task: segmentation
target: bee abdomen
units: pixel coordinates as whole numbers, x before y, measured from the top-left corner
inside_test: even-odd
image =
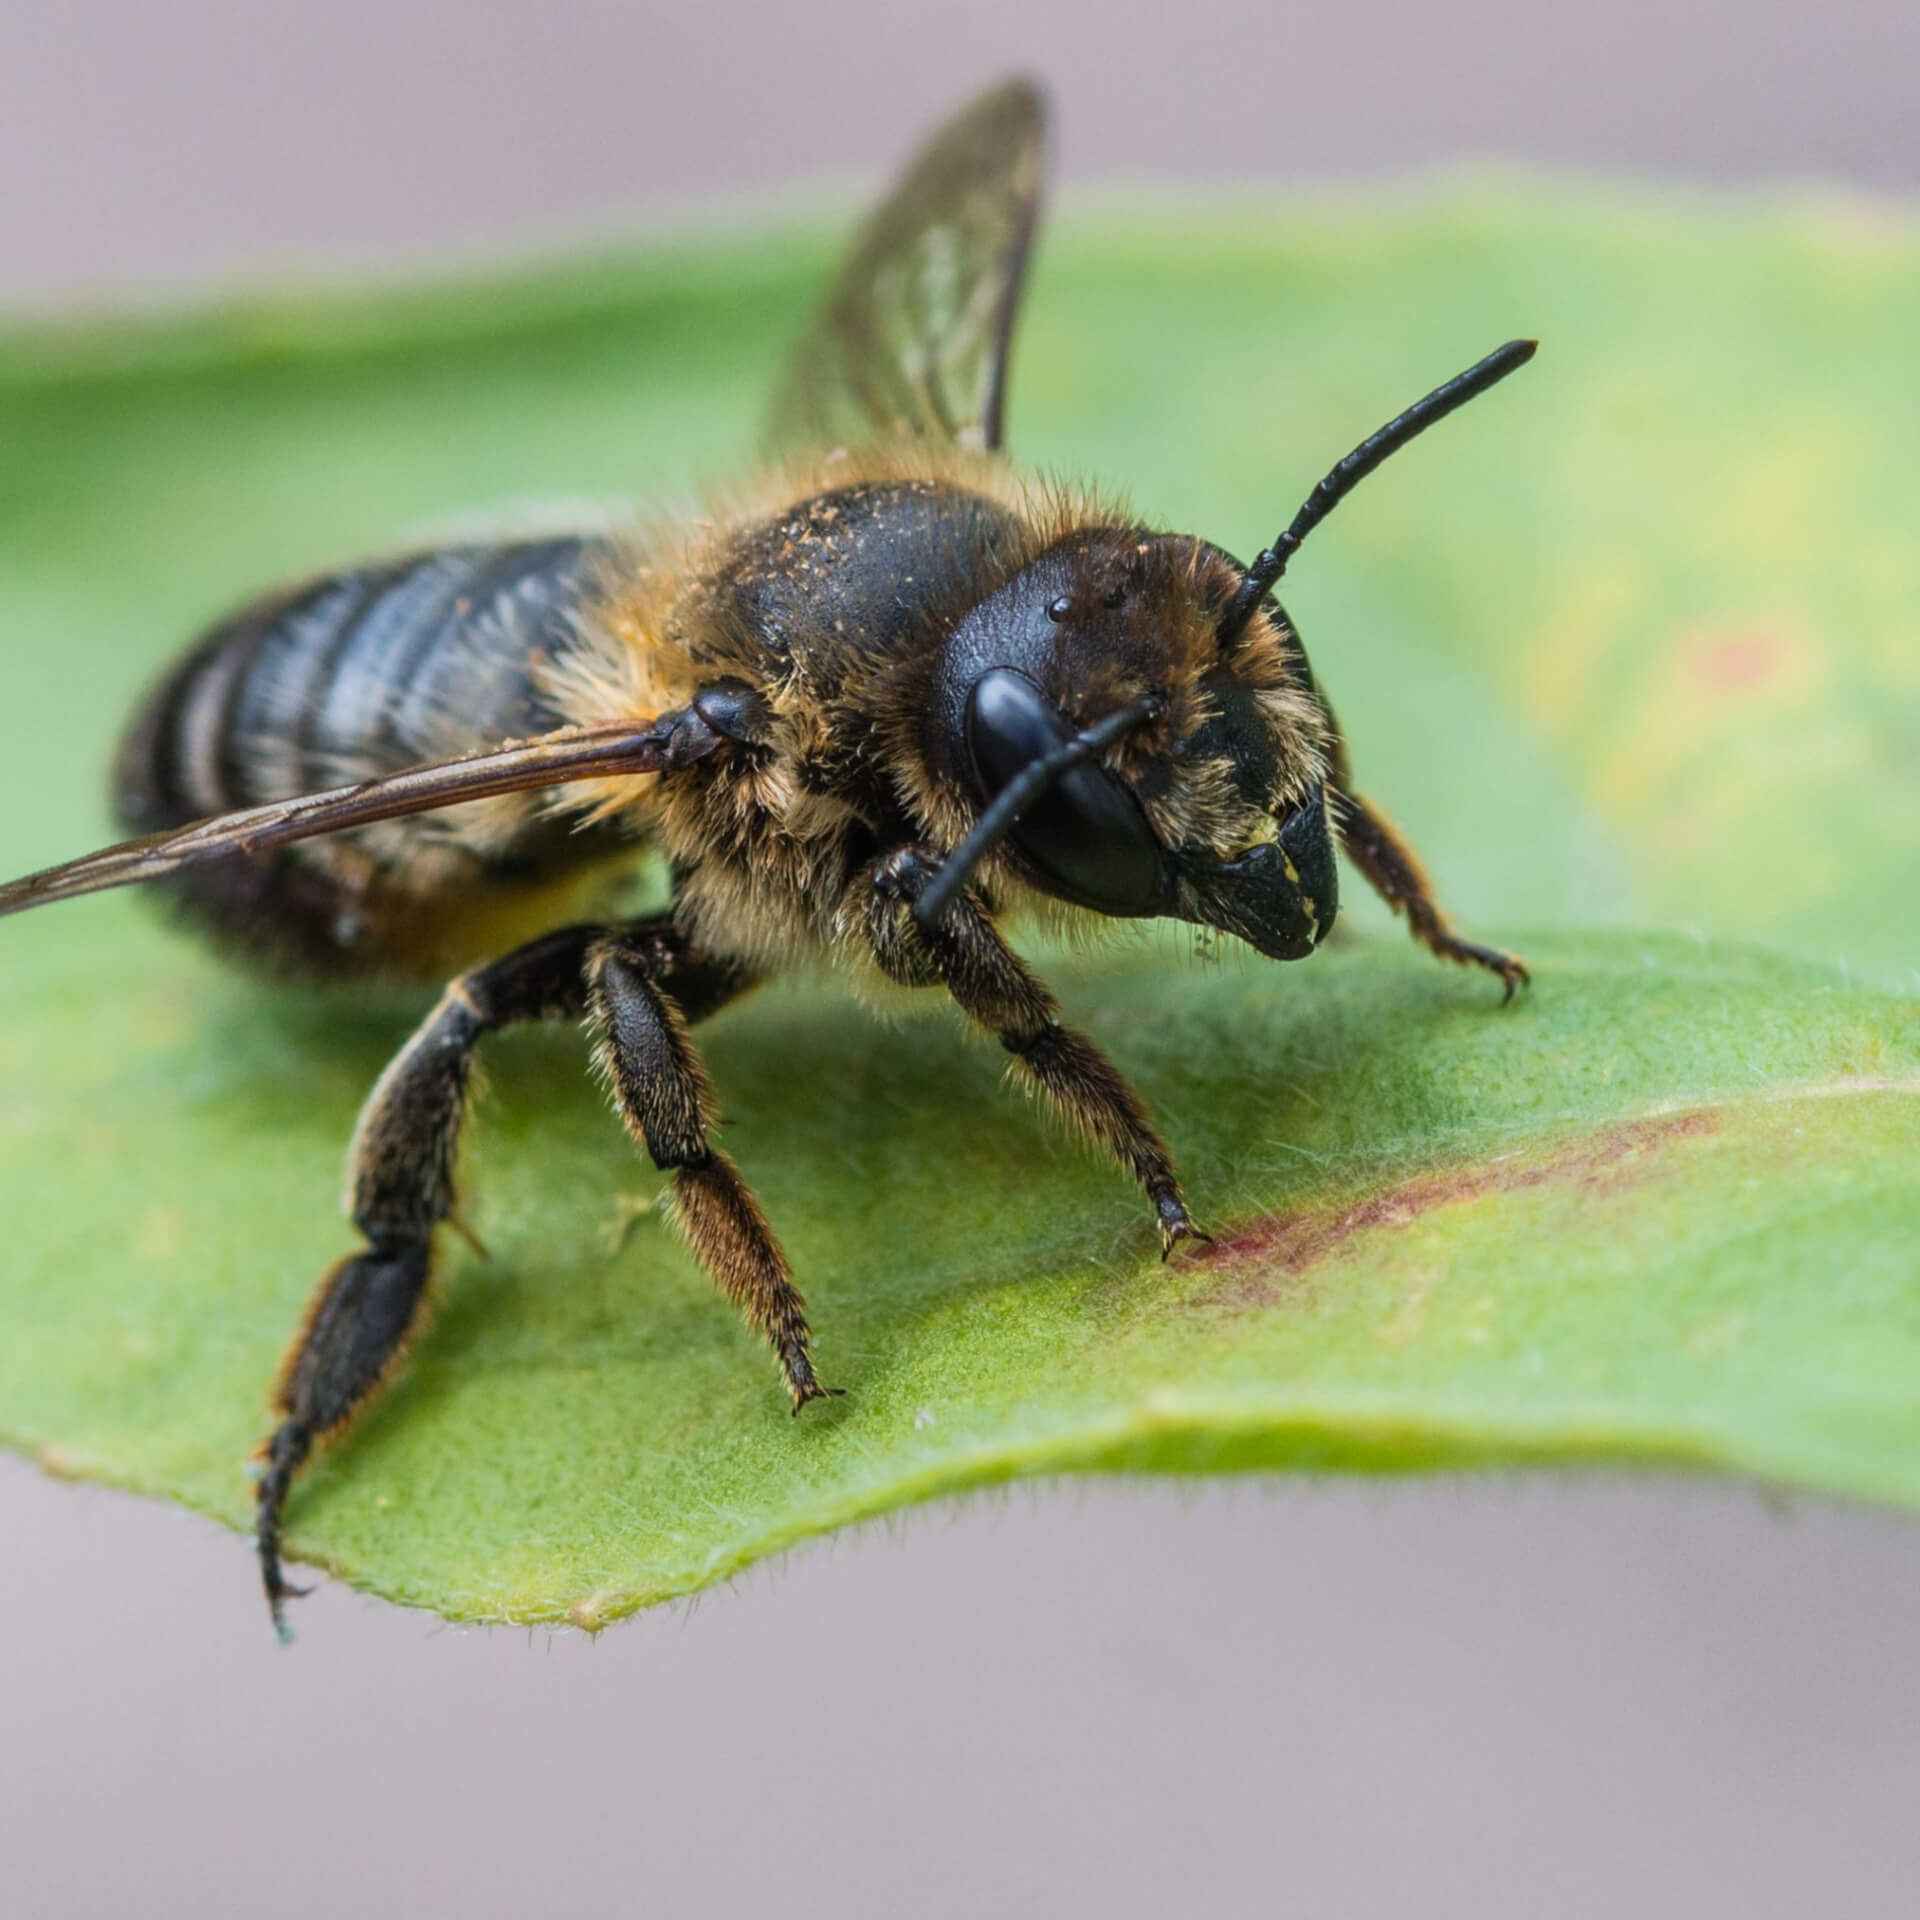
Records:
[[[575,645],[577,612],[605,555],[598,542],[563,539],[433,550],[327,577],[249,607],[210,631],[155,687],[125,736],[115,769],[115,810],[132,832],[160,832],[212,814],[275,802],[550,730],[563,722],[540,690],[538,665]],[[289,848],[265,860],[235,856],[185,871],[172,888],[189,915],[228,941],[331,972],[344,963],[392,964],[366,911],[368,897],[445,887],[449,861],[480,884],[529,877],[586,852],[530,798],[516,816],[494,809],[484,838],[465,831],[457,813],[430,815]]]

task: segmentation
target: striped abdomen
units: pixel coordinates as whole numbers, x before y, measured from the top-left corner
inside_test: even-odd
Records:
[[[576,613],[607,554],[597,542],[569,539],[441,549],[340,573],[253,606],[212,630],[157,686],[129,729],[116,765],[116,811],[130,832],[158,832],[219,812],[261,805],[548,731],[562,723],[535,685],[535,665],[574,646]],[[187,870],[170,885],[190,918],[269,962],[307,972],[427,974],[458,960],[456,925],[475,910],[524,902],[607,847],[605,838],[573,834],[531,795],[477,803],[290,847],[266,858],[232,857]]]

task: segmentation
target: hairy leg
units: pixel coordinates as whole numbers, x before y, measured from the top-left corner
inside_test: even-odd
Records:
[[[755,1200],[731,1161],[711,1146],[712,1094],[680,1007],[664,992],[656,958],[644,944],[617,934],[595,945],[586,966],[588,1017],[595,1035],[596,1065],[610,1088],[630,1135],[674,1181],[673,1220],[697,1258],[770,1343],[782,1368],[794,1409],[829,1393],[814,1376],[804,1300],[793,1284],[790,1268]]]
[[[1145,1189],[1155,1209],[1165,1256],[1182,1237],[1204,1238],[1187,1211],[1171,1156],[1154,1131],[1137,1097],[1111,1062],[1088,1039],[1061,1025],[1054,998],[1004,942],[976,897],[964,891],[953,901],[937,930],[926,934],[913,922],[912,907],[938,870],[938,856],[908,847],[885,856],[870,870],[871,888],[864,904],[868,937],[876,961],[888,976],[907,985],[943,984],[970,1021],[999,1039],[1074,1131],[1108,1149]]]
[[[348,1209],[367,1245],[330,1269],[317,1286],[276,1381],[271,1403],[281,1420],[263,1449],[257,1496],[256,1535],[266,1593],[277,1630],[285,1636],[284,1599],[299,1591],[285,1582],[280,1556],[280,1518],[292,1481],[317,1442],[342,1429],[395,1370],[419,1321],[431,1280],[433,1234],[442,1221],[458,1226],[455,1170],[475,1047],[483,1034],[519,1022],[580,1015],[587,1008],[587,961],[599,942],[615,933],[648,958],[655,976],[684,991],[685,1016],[698,1019],[750,983],[744,972],[694,955],[664,920],[621,929],[585,925],[556,931],[455,980],[377,1082],[361,1113],[348,1154]]]
[[[1361,797],[1342,790],[1333,796],[1334,816],[1343,847],[1360,871],[1396,914],[1404,915],[1415,938],[1439,958],[1465,965],[1478,966],[1497,974],[1503,980],[1506,1001],[1529,979],[1528,969],[1517,956],[1466,941],[1457,936],[1434,898],[1430,883],[1417,857],[1385,817]]]

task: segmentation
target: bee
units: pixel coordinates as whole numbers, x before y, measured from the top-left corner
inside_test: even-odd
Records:
[[[866,223],[775,395],[769,465],[697,522],[436,547],[353,566],[267,596],[218,624],[158,682],[124,736],[114,780],[119,820],[139,837],[0,888],[0,914],[129,883],[156,882],[190,921],[254,964],[298,978],[454,977],[367,1096],[348,1152],[347,1209],[363,1243],[320,1278],[272,1390],[273,1427],[260,1452],[254,1532],[267,1603],[284,1638],[283,1508],[314,1446],[347,1426],[399,1364],[433,1282],[435,1238],[462,1225],[455,1172],[475,1052],[484,1036],[521,1021],[575,1020],[631,1138],[671,1180],[671,1216],[690,1250],[773,1350],[795,1412],[824,1395],[804,1302],[781,1248],[735,1163],[713,1143],[714,1099],[689,1029],[779,970],[810,959],[909,988],[942,988],[1074,1131],[1115,1158],[1150,1202],[1164,1255],[1199,1234],[1172,1159],[1137,1096],[1004,938],[1001,921],[1024,910],[1084,924],[1167,918],[1230,933],[1273,960],[1301,960],[1323,943],[1338,911],[1335,841],[1434,955],[1525,983],[1521,960],[1455,934],[1409,846],[1354,787],[1342,734],[1274,587],[1312,529],[1382,460],[1531,358],[1533,341],[1509,342],[1365,439],[1317,484],[1286,530],[1248,565],[1203,538],[1149,529],[1097,494],[1025,475],[1003,451],[1009,346],[1040,204],[1047,117],[1040,91],[1018,79],[991,89],[936,132]],[[609,877],[664,855],[671,905],[642,919],[593,911]]]

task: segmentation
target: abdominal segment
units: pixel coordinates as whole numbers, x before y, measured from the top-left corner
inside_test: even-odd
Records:
[[[539,689],[543,668],[575,647],[579,611],[608,557],[604,544],[580,538],[441,548],[332,575],[252,606],[213,629],[159,681],[124,739],[115,771],[115,812],[128,831],[150,833],[542,734],[564,723]],[[259,856],[234,855],[188,869],[163,885],[186,918],[228,948],[274,971],[321,977],[430,977],[502,940],[565,917],[582,898],[584,877],[621,850],[610,832],[577,832],[536,794],[506,796],[388,822]]]

